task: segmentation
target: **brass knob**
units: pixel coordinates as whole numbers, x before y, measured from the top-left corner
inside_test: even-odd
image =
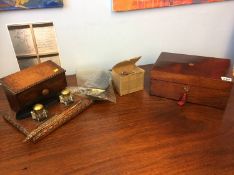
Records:
[[[42,91],[42,95],[46,96],[47,95],[49,94],[49,89],[43,89]]]

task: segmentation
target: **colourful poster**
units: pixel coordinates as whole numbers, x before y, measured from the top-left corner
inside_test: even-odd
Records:
[[[48,8],[63,7],[63,0],[0,0],[0,11],[6,10],[10,10],[27,9],[44,8]]]
[[[228,1],[226,0],[113,0],[113,10],[116,11],[125,11],[142,9],[151,8],[156,8],[172,6],[184,5],[193,4],[206,3],[213,2]]]

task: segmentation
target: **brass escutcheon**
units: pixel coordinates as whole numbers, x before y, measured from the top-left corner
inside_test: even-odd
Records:
[[[56,68],[52,71],[55,73],[59,71],[59,70],[60,69]]]
[[[186,93],[188,93],[190,89],[190,87],[188,86],[184,86],[183,88]]]

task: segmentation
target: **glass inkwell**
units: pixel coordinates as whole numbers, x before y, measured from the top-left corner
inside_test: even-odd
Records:
[[[45,120],[47,117],[48,119],[48,113],[47,111],[42,104],[36,104],[35,106],[34,104],[33,110],[31,112],[32,119],[39,121],[39,122]]]
[[[65,89],[61,91],[61,95],[59,96],[60,102],[61,103],[62,103],[66,106],[74,102],[72,94],[70,91],[71,90]]]

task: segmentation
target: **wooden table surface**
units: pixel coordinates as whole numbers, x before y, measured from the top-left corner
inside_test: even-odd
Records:
[[[182,108],[178,107],[175,101],[160,98],[149,95],[149,70],[151,66],[148,64],[146,73],[145,90],[121,97],[117,96],[117,103],[115,104],[108,102],[98,102],[80,115],[38,143],[22,143],[24,136],[0,117],[0,175],[25,174],[78,174],[107,175],[124,174],[135,175],[139,174],[152,175],[150,174],[167,175],[230,175],[234,173],[234,90],[233,90],[227,109],[223,111],[217,109],[197,105],[189,104]],[[9,107],[1,89],[0,94],[0,110],[6,112]],[[67,78],[70,84],[75,84],[75,77],[72,76]]]

